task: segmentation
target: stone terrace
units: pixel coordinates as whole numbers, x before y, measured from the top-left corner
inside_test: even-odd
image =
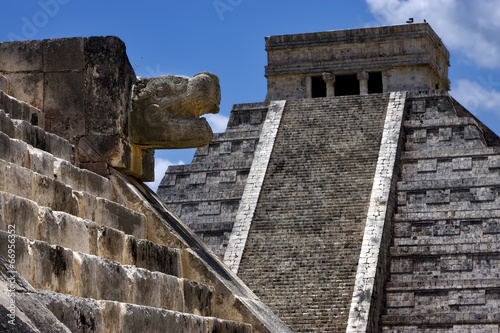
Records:
[[[406,106],[407,119],[404,123],[406,139],[400,162],[400,176],[397,185],[397,207],[393,220],[393,242],[390,251],[390,274],[385,288],[386,306],[382,320],[383,332],[498,332],[500,321],[498,309],[500,305],[499,281],[500,273],[500,237],[499,183],[500,155],[499,138],[445,93],[426,94],[410,93]]]
[[[310,99],[287,101],[251,227],[238,274],[273,310],[294,332],[309,332],[318,331],[338,332],[345,331],[363,233],[374,172],[377,161],[385,114],[389,96],[384,94],[377,95]]]

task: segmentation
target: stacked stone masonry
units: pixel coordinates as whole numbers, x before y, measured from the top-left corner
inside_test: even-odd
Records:
[[[266,117],[268,104],[264,103],[234,105],[230,119],[225,133],[215,134],[214,140],[207,146],[198,149],[191,164],[187,165],[170,166],[158,189],[158,194],[171,210],[189,226],[209,247],[214,253],[223,258],[233,226],[238,208],[252,163],[256,147],[258,143],[263,123]]]
[[[281,319],[295,332],[308,332],[319,331],[338,332],[346,330],[348,316],[372,184],[389,96],[379,94],[366,97],[361,96],[311,99],[287,101],[273,149],[239,269],[238,274]]]
[[[187,228],[167,211],[154,209],[154,201],[149,201],[141,191],[141,187],[112,168],[109,179],[75,166],[73,147],[69,142],[34,125],[32,115],[41,111],[0,92],[0,221],[0,257],[9,258],[7,244],[14,238],[16,279],[17,324],[43,331],[49,326],[61,332],[129,332],[165,330],[169,332],[280,332],[288,330],[250,291],[243,283],[218,261]],[[2,292],[0,310],[6,310],[5,280],[11,273],[6,262],[0,259]],[[36,316],[47,310],[44,316],[54,321],[49,325]],[[33,310],[29,304],[39,304],[40,310]]]
[[[393,220],[393,239],[389,254],[390,272],[385,288],[386,302],[382,318],[383,332],[498,332],[500,321],[498,309],[500,305],[499,280],[500,275],[498,237],[500,230],[499,191],[500,149],[493,134],[445,93],[431,94],[410,93],[406,108],[407,118],[404,123],[406,139],[400,162],[400,174],[397,186],[397,205]]]

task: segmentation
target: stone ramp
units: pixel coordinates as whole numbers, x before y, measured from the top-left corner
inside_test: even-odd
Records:
[[[397,185],[397,205],[393,220],[393,241],[390,250],[390,273],[385,287],[386,301],[382,318],[382,332],[498,332],[500,321],[498,310],[500,302],[498,276],[500,230],[499,187],[500,149],[495,135],[444,92],[409,93],[406,109],[407,119],[403,124],[406,137],[405,147],[401,154],[399,179]]]
[[[209,247],[214,253],[223,258],[229,239],[251,165],[263,123],[267,113],[268,103],[237,104],[233,107],[226,131],[215,135],[214,140],[207,146],[197,149],[191,164],[174,166],[169,167],[158,189],[157,193],[167,206],[171,210],[185,222]]]
[[[238,274],[275,313],[295,332],[345,331],[370,195],[389,96],[385,93],[366,96],[352,96],[296,100],[286,102],[266,173],[240,264]]]
[[[112,169],[110,177],[106,178],[74,165],[72,146],[65,140],[46,132],[28,121],[36,112],[19,114],[22,119],[13,119],[10,108],[25,108],[24,104],[2,93],[2,101],[10,101],[0,105],[0,142],[0,198],[1,244],[7,245],[12,238],[15,245],[15,267],[20,277],[29,283],[33,297],[42,300],[65,327],[78,332],[135,332],[143,330],[154,332],[213,332],[284,332],[289,331],[223,263],[217,259],[185,225],[163,207],[153,193],[141,183],[130,179]],[[9,258],[7,246],[1,246],[0,257]],[[35,332],[38,325],[31,323]]]

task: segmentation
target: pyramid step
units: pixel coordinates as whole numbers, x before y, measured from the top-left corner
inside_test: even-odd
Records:
[[[106,198],[98,197],[91,193],[73,191],[71,187],[60,181],[40,174],[26,168],[0,160],[0,191],[10,193],[13,195],[27,199],[32,200],[40,205],[49,207],[54,210],[61,211],[84,218],[93,220],[98,224],[107,226],[122,230],[127,233],[135,236],[139,238],[144,238],[146,231],[146,216],[114,202]],[[108,190],[100,192],[110,197],[110,186],[108,183]],[[84,172],[83,176],[92,172]],[[91,192],[97,193],[100,191],[96,190]]]
[[[49,132],[45,132],[41,127],[33,125],[29,122],[24,120],[11,119],[11,115],[0,109],[0,131],[6,136],[12,139],[21,141],[38,149],[48,152],[56,157],[72,163],[74,162],[74,147],[69,141]]]
[[[135,332],[202,333],[208,332],[215,333],[231,332],[236,333],[252,333],[251,325],[242,323],[180,312],[145,306],[111,301],[99,301],[46,291],[40,291],[48,309],[52,311],[60,321],[73,332],[101,332],[105,333],[126,332]]]
[[[14,227],[16,235],[65,247],[91,255],[97,255],[107,259],[117,261],[125,265],[133,265],[153,271],[157,271],[180,277],[182,276],[182,268],[179,250],[175,249],[127,234],[120,230],[105,226],[101,226],[90,220],[83,219],[64,212],[54,211],[47,207],[39,207],[32,201],[6,193],[0,192],[0,218],[10,225],[1,225],[2,230],[7,230]]]
[[[9,114],[12,119],[16,119],[23,120],[34,126],[39,126],[44,129],[45,121],[44,115],[42,111],[9,95],[5,91],[0,91],[0,109],[4,110],[4,112]]]
[[[206,316],[212,316],[214,298],[214,291],[212,287],[193,281],[175,276],[126,265],[96,256],[74,251],[57,245],[51,245],[42,241],[35,241],[16,235],[14,239],[15,249],[15,266],[20,275],[26,279],[34,288],[86,298],[92,298],[98,300],[110,300],[154,307]],[[8,232],[0,232],[0,239],[2,244],[8,244],[10,239]],[[0,255],[8,258],[7,247],[1,247]]]

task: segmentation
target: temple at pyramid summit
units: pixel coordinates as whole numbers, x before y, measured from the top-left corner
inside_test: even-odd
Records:
[[[158,195],[178,218],[185,222],[224,263],[294,332],[498,332],[500,323],[500,196],[500,138],[449,95],[449,52],[428,23],[415,23],[393,26],[266,37],[267,65],[265,69],[268,88],[264,102],[234,105],[225,133],[216,133],[208,145],[198,148],[191,164],[169,167],[158,189]]]

